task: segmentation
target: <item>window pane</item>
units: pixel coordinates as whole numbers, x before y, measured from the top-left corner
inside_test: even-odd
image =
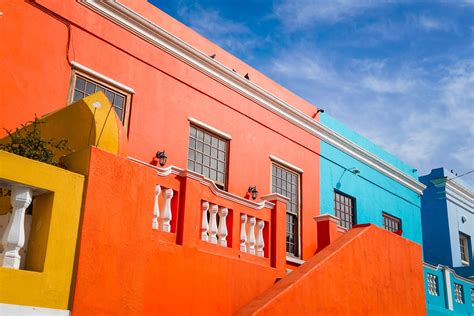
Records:
[[[194,171],[198,172],[207,177],[217,182],[222,186],[225,180],[226,163],[225,160],[227,141],[226,140],[222,140],[217,136],[207,131],[195,126],[191,126],[190,131],[189,139],[188,158],[194,162]],[[224,145],[224,151],[219,151],[219,145],[221,141]],[[192,153],[195,153],[193,158]]]
[[[75,85],[75,89],[83,91],[85,90],[86,81],[82,78],[78,76],[77,75]]]
[[[96,85],[93,83],[89,81],[86,84],[86,94],[89,95],[94,93],[95,91]]]
[[[73,102],[77,101],[85,97],[84,93],[83,93],[79,91],[75,91],[74,93]]]

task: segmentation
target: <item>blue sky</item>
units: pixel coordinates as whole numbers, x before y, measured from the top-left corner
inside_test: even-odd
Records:
[[[474,170],[474,0],[428,1],[310,0],[186,1],[166,1],[152,0],[155,5],[287,88],[325,110],[329,114],[417,169],[422,176],[432,169],[443,166],[459,174]],[[462,178],[472,189],[474,185],[474,173]]]

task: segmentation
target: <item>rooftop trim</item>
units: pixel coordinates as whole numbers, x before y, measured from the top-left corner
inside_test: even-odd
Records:
[[[417,180],[411,177],[344,137],[331,130],[309,116],[233,71],[165,30],[159,26],[133,11],[122,4],[114,1],[98,1],[86,0],[80,3],[148,42],[219,82],[293,124],[373,168],[420,195],[426,186]]]

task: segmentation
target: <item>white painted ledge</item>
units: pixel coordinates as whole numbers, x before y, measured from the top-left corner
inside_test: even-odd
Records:
[[[71,314],[69,310],[64,310],[45,308],[41,307],[27,306],[20,305],[6,304],[0,303],[0,316],[18,316],[22,315],[33,316],[70,316]]]
[[[194,118],[190,117],[188,120],[194,125],[206,130],[221,137],[228,140],[231,140],[232,138],[230,135],[215,128],[198,120]]]
[[[73,69],[78,70],[84,73],[100,80],[103,82],[120,89],[128,93],[133,94],[135,93],[134,89],[114,80],[102,74],[83,65],[75,61],[72,61],[71,64]]]
[[[289,262],[294,263],[300,265],[305,263],[305,261],[298,258],[297,258],[290,256],[287,255],[286,257],[286,261]]]
[[[304,171],[304,170],[284,160],[273,155],[271,155],[269,156],[272,161],[276,162],[281,165],[298,173],[302,174]]]

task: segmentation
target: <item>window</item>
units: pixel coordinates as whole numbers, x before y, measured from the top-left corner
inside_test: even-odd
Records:
[[[225,189],[226,185],[227,163],[228,159],[227,155],[228,151],[228,140],[211,133],[197,126],[191,125],[189,137],[188,156],[188,161],[187,168],[215,181],[216,185],[221,189]]]
[[[300,175],[297,173],[277,164],[273,163],[272,166],[272,192],[280,194],[288,198],[286,213],[286,252],[293,256],[299,257],[299,212],[300,206],[299,199],[300,193],[299,183]]]
[[[468,236],[464,235],[465,234],[460,234],[459,236],[460,246],[461,260],[462,264],[467,265],[469,265],[469,240]]]
[[[353,224],[355,224],[355,199],[336,191],[335,190],[334,195],[335,215],[341,220],[339,225],[347,229],[351,229]]]
[[[385,229],[392,232],[396,232],[401,230],[401,221],[400,219],[390,215],[386,213],[382,213],[383,220],[383,224]]]
[[[456,283],[454,283],[455,297],[455,301],[460,304],[464,304],[463,286],[463,285]]]
[[[94,93],[100,91],[104,92],[104,93],[112,104],[114,109],[122,123],[126,126],[128,121],[129,109],[130,95],[126,93],[111,87],[111,86],[99,82],[95,79],[93,79],[86,75],[81,74],[75,71],[73,75],[73,87],[70,99],[71,103],[81,99]]]
[[[428,291],[430,295],[436,296],[440,295],[438,293],[438,280],[437,276],[429,273],[427,275],[428,287]]]

